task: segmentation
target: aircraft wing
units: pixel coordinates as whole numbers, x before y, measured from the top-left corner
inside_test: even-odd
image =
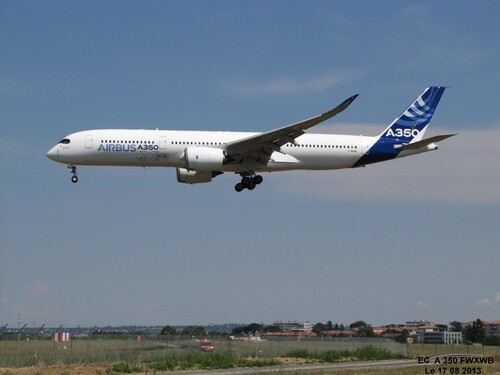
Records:
[[[305,130],[331,118],[346,109],[356,98],[359,94],[356,94],[347,99],[336,107],[327,112],[315,117],[271,131],[263,133],[226,144],[226,151],[230,162],[240,162],[245,159],[255,160],[262,164],[266,165],[268,162],[272,153],[276,151],[280,152],[280,147],[287,143],[295,143],[295,139],[305,133]]]
[[[411,143],[404,145],[395,145],[394,147],[399,150],[407,150],[418,149],[428,145],[432,143],[440,141],[456,135],[458,134],[447,134],[445,135],[441,135],[435,136],[412,143]]]

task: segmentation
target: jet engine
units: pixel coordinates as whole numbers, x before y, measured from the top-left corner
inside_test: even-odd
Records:
[[[177,168],[177,181],[181,183],[187,183],[191,184],[200,183],[206,183],[211,181],[213,177],[213,171],[198,171],[188,170],[184,168]]]
[[[193,147],[185,149],[185,157],[187,169],[191,171],[221,171],[226,158],[224,151],[220,149],[215,148],[203,147]],[[201,181],[204,182],[209,182],[207,181]]]

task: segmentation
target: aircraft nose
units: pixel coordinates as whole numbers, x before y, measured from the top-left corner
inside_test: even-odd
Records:
[[[56,161],[58,156],[58,148],[59,147],[55,146],[54,147],[50,149],[47,153],[47,157],[52,160]]]

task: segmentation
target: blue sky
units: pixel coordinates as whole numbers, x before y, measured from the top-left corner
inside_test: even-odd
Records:
[[[500,148],[500,125],[497,114],[500,78],[498,1],[410,2],[255,1],[251,2],[215,1],[4,1],[0,2],[0,325],[17,326],[17,318],[30,325],[206,324],[228,322],[272,322],[278,320],[304,320],[349,323],[362,319],[374,325],[424,318],[445,324],[451,320],[500,319]],[[265,131],[320,114],[357,92],[361,95],[345,112],[310,131],[332,133],[377,135],[428,85],[448,85],[427,134],[460,133],[440,145],[440,151],[354,170],[266,174],[260,188],[238,194],[232,189],[238,178],[230,173],[216,178],[212,183],[189,186],[178,184],[173,169],[81,167],[78,184],[71,184],[68,169],[45,158],[47,150],[66,135],[76,131],[98,128]]]

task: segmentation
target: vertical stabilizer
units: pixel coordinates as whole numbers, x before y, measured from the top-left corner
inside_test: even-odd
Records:
[[[392,123],[380,136],[380,140],[392,140],[399,141],[403,143],[407,143],[416,142],[421,140],[434,113],[444,91],[446,87],[433,86],[425,89],[421,95],[398,117]]]
[[[356,167],[392,159],[398,156],[404,148],[409,149],[407,145],[421,141],[434,113],[444,91],[446,87],[433,86],[425,89],[421,95],[398,117],[380,134],[375,142],[370,148],[353,166]]]

